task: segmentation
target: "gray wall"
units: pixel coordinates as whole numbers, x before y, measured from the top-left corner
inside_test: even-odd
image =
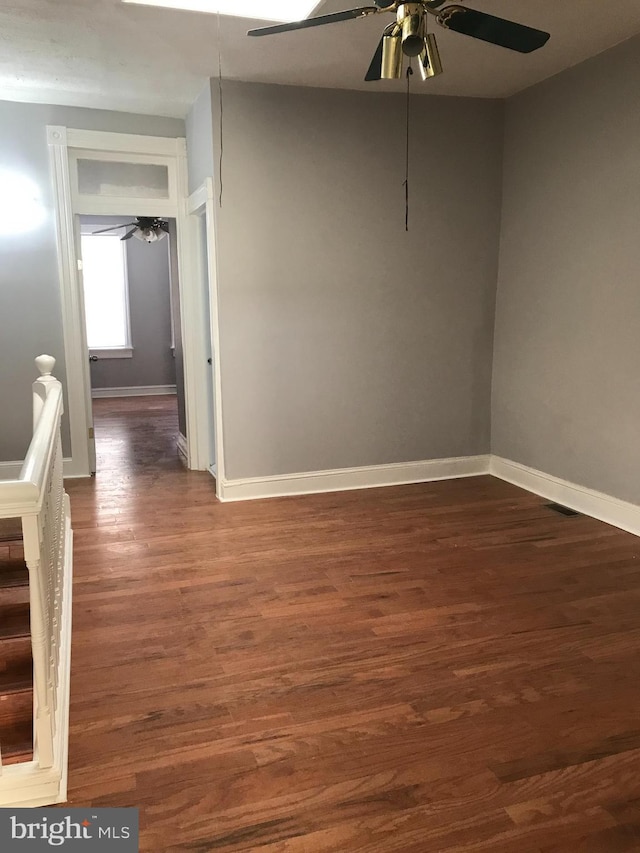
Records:
[[[640,240],[637,235],[640,207],[640,38],[635,38],[512,99],[507,106],[504,175],[504,199],[496,323],[493,394],[493,452],[553,475],[640,504]]]
[[[212,102],[212,89],[213,81],[210,80],[195,101],[185,121],[189,183],[189,191],[192,192],[199,188],[207,177],[214,177],[214,136]]]
[[[206,178],[214,177],[215,169],[214,160],[215,156],[214,145],[214,121],[212,101],[214,84],[217,93],[218,89],[217,81],[209,80],[194,103],[185,121],[186,135],[189,191],[193,192],[202,186]],[[186,436],[186,410],[183,381],[179,380],[177,388],[180,432]],[[176,360],[183,364],[182,335],[176,345]],[[177,286],[174,290],[174,298],[179,310],[179,290]],[[177,282],[177,266],[175,281]]]
[[[0,460],[11,461],[23,458],[29,443],[31,428],[31,404],[30,387],[35,371],[33,358],[45,351],[57,358],[56,375],[64,381],[64,361],[53,207],[46,138],[46,124],[57,124],[78,128],[174,137],[184,135],[184,123],[174,119],[46,105],[36,105],[0,101],[0,168],[15,170],[31,178],[40,187],[47,215],[44,224],[36,230],[20,237],[0,235],[0,399],[3,403],[0,425]],[[69,453],[68,441],[64,452]]]
[[[103,388],[163,385],[176,385],[176,365],[171,349],[171,319],[169,237],[150,245],[132,237],[126,243],[131,335],[133,353],[130,359],[102,359],[91,364],[91,388]],[[80,216],[81,224],[95,230],[131,221],[131,217]]]
[[[485,100],[417,97],[412,100],[411,232],[404,232],[404,97],[227,82],[224,91],[223,203],[219,215],[221,353],[227,477],[235,478],[486,453],[490,445],[490,388],[501,193],[503,103]]]

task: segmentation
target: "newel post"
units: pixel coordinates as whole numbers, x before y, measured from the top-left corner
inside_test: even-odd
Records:
[[[56,361],[54,357],[44,354],[39,356],[34,360],[40,376],[35,381],[32,386],[33,394],[33,426],[34,430],[39,420],[41,412],[49,392],[52,388],[62,384],[52,374]]]
[[[49,649],[47,625],[48,600],[43,574],[46,570],[42,528],[39,513],[22,516],[24,558],[29,572],[30,618],[34,681],[35,709],[35,725],[37,758],[40,768],[50,768],[53,764],[53,717],[52,694],[49,685]],[[42,354],[34,360],[40,376],[32,384],[33,400],[33,430],[37,426],[49,392],[61,384],[52,374],[56,361],[52,356]]]

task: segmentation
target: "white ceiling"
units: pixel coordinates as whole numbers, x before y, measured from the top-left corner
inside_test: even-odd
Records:
[[[264,23],[238,18],[169,10],[124,4],[117,0],[0,0],[0,98],[6,99],[83,106],[183,117],[208,77],[218,75],[218,26],[221,33],[223,77],[258,82],[383,91],[402,90],[402,80],[365,84],[363,78],[384,25],[392,20],[388,14],[260,39],[246,38],[247,27]],[[549,31],[553,35],[546,46],[534,54],[522,55],[436,28],[445,74],[425,84],[415,82],[414,91],[444,95],[506,97],[550,76],[640,32],[640,1],[616,0],[615,5],[596,0],[473,0],[472,7]],[[367,0],[325,0],[317,10],[324,14],[363,3]]]

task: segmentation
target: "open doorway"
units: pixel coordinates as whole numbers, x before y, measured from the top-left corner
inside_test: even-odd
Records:
[[[206,386],[207,397],[206,401],[208,417],[211,427],[208,435],[209,471],[215,478],[217,474],[216,461],[215,397],[214,390],[215,383],[214,352],[210,328],[211,308],[211,298],[209,276],[210,263],[206,215],[199,215],[198,220],[199,276],[203,302],[206,310],[204,319],[207,363],[209,368]]]
[[[209,274],[212,291],[208,322],[203,321],[208,311],[198,270],[199,262],[196,208],[205,207],[210,273],[215,267],[213,180],[208,178],[202,188],[188,195],[186,139],[92,131],[48,125],[47,132],[55,204],[66,379],[67,414],[72,455],[65,460],[65,476],[88,476],[95,467],[95,452],[92,397],[84,315],[79,215],[124,216],[127,222],[140,216],[175,219],[176,267],[179,271],[179,320],[174,312],[175,328],[182,331],[183,358],[182,369],[176,345],[176,384],[178,392],[182,375],[184,379],[184,450],[190,470],[211,470],[211,412],[207,396],[212,374],[207,354],[211,347],[219,354],[216,278]],[[222,441],[222,407],[219,357],[213,357],[215,412],[216,494],[224,486],[224,457]],[[206,338],[213,332],[213,343]]]
[[[204,343],[204,354],[208,367],[205,385],[206,394],[203,400],[203,406],[209,426],[206,436],[206,447],[202,450],[206,455],[208,469],[216,481],[216,492],[220,497],[223,493],[223,486],[225,478],[223,438],[221,376],[220,365],[220,332],[218,318],[218,299],[217,262],[215,244],[215,204],[212,178],[208,178],[187,200],[187,208],[191,222],[196,226],[193,232],[193,276],[194,290],[199,291],[199,300],[202,307],[201,336]]]
[[[78,217],[87,354],[90,365],[91,406],[95,440],[94,472],[121,470],[143,467],[164,467],[175,464],[177,454],[186,455],[186,426],[181,332],[179,313],[179,290],[175,220],[165,218],[133,218],[123,215],[84,215]],[[151,226],[147,229],[136,227],[136,222]]]

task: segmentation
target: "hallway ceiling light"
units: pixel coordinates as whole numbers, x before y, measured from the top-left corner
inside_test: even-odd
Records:
[[[302,20],[308,17],[315,8],[319,5],[318,0],[244,0],[240,2],[236,0],[121,0],[125,3],[190,11],[209,13],[263,20],[276,21]]]
[[[92,232],[92,236],[107,233],[132,226],[131,230],[119,239],[125,241],[133,237],[145,242],[150,243],[163,239],[169,231],[169,225],[167,221],[163,219],[155,217],[137,217],[135,221],[105,228]]]

